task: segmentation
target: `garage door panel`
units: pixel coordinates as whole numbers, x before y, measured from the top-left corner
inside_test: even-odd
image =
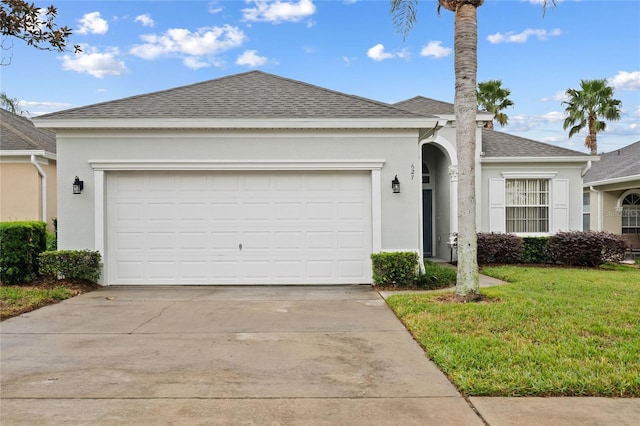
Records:
[[[113,284],[305,284],[370,283],[371,225],[370,172],[146,172],[110,172],[107,176],[107,254],[108,281]]]

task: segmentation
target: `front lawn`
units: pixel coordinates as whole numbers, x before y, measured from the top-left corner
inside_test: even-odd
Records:
[[[616,267],[609,270],[501,266],[482,269],[484,274],[509,281],[509,285],[482,289],[482,293],[489,298],[488,302],[462,304],[438,302],[436,294],[402,294],[389,297],[388,303],[425,349],[426,353],[466,396],[581,396],[640,397],[640,270],[630,267]]]

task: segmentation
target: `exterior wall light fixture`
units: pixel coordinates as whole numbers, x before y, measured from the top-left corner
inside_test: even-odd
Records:
[[[392,189],[393,193],[400,193],[400,182],[398,179],[397,174],[394,179],[392,181]]]
[[[81,194],[82,191],[84,187],[84,182],[80,180],[79,179],[77,175],[73,183],[73,194]]]

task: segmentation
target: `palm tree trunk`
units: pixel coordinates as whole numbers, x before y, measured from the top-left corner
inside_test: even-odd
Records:
[[[588,122],[589,136],[589,140],[588,147],[590,150],[590,154],[593,155],[597,155],[597,132],[595,128],[595,120],[591,117],[589,117]]]
[[[458,164],[458,265],[456,295],[473,300],[479,296],[479,282],[477,258],[476,211],[475,176],[476,126],[477,96],[476,91],[477,69],[477,14],[476,5],[459,1],[455,14],[454,40],[455,50],[455,95],[454,106],[456,121],[456,137]]]

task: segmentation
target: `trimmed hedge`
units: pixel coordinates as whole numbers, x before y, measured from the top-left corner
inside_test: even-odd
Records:
[[[26,222],[0,222],[0,282],[4,284],[17,284],[29,282],[37,277],[39,272],[38,267],[38,258],[39,254],[46,250],[47,235],[46,234],[46,223],[38,221],[30,221]]]
[[[54,281],[62,279],[74,282],[97,282],[100,277],[100,266],[101,257],[99,251],[81,250],[64,250],[62,251],[50,251],[42,253],[39,258],[40,264],[40,271],[43,278],[48,281]]]
[[[550,237],[522,237],[522,263],[531,264],[555,263],[552,252],[549,247],[549,243]]]
[[[569,266],[590,266],[595,267],[607,262],[617,262],[624,259],[625,249],[625,243],[622,236],[600,231],[597,232],[593,231],[584,232],[580,231],[574,231],[570,232],[560,232],[549,238],[549,247],[556,261]]]
[[[375,253],[371,255],[373,271],[373,280],[375,285],[408,286],[413,285],[419,269],[418,259],[419,260],[418,252],[382,252],[380,253]]]
[[[477,261],[480,265],[497,263],[506,264],[520,263],[522,260],[523,246],[521,238],[511,234],[489,233],[478,233],[477,240],[478,247],[477,252]]]

